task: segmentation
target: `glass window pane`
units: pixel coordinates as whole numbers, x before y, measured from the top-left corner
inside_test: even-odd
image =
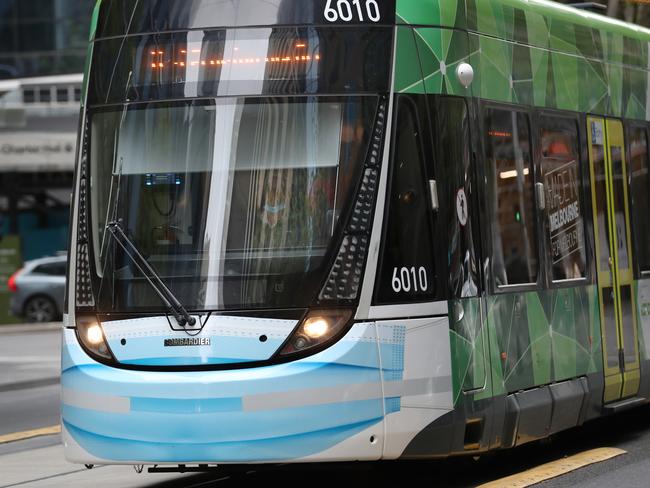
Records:
[[[60,102],[68,102],[69,100],[69,94],[68,89],[69,88],[66,87],[62,88],[57,88],[57,101]]]
[[[23,92],[23,99],[24,103],[35,103],[35,93],[34,89],[24,89]]]
[[[336,27],[310,28],[292,28],[222,29],[145,35],[99,41],[95,44],[91,74],[90,104],[129,100],[136,101],[238,95],[338,93],[374,93],[387,91],[390,65],[386,58],[390,51],[391,30],[381,27],[361,27],[353,29]],[[116,59],[116,64],[106,63],[105,59]]]
[[[359,183],[360,167],[368,150],[377,101],[374,97],[248,98],[130,105],[126,108],[103,108],[92,113],[90,147],[90,202],[91,232],[97,273],[105,283],[98,301],[99,309],[159,310],[163,305],[141,274],[105,231],[107,223],[118,221],[152,267],[187,308],[206,310],[284,308],[308,306],[322,287],[324,271],[330,271],[329,252],[340,245],[337,230],[341,216],[345,216]]]
[[[50,19],[54,17],[54,4],[56,3],[51,0],[31,0],[27,1],[21,1],[17,2],[18,12],[18,16],[21,20],[26,19]]]
[[[56,32],[56,46],[51,46],[59,50],[68,49],[85,49],[88,43],[88,22],[86,19],[82,20],[71,20],[68,17],[64,20],[57,21],[54,25]]]
[[[15,5],[17,2],[17,0],[0,0],[0,18],[4,20],[4,21],[8,21],[12,20],[15,14]]]
[[[581,195],[580,178],[580,166],[577,125],[575,121],[556,117],[540,117],[540,137],[542,149],[542,158],[541,162],[546,206],[544,213],[545,234],[551,256],[551,275],[553,280],[577,279],[585,276],[586,266],[586,252],[584,234],[584,212]]]
[[[38,23],[23,24],[18,31],[18,50],[22,52],[44,51],[49,52],[53,51],[56,47],[55,40],[55,25],[51,22],[36,22]]]
[[[490,205],[490,220],[492,224],[492,267],[497,286],[537,283],[538,263],[537,238],[535,230],[534,187],[534,178],[531,160],[530,132],[528,118],[524,113],[489,108],[486,112],[486,151],[491,200]]]
[[[0,50],[4,53],[10,53],[15,51],[16,24],[7,22],[8,18],[3,16],[0,9]],[[1,4],[0,7],[1,10]]]
[[[450,290],[450,296],[455,298],[476,296],[478,289],[478,268],[475,253],[471,218],[474,210],[472,206],[473,180],[472,176],[469,116],[465,99],[457,97],[439,97],[435,107],[438,120],[438,169],[436,173],[438,181],[438,189],[442,210],[439,215],[446,215],[447,249],[449,266],[448,279]]]
[[[48,263],[37,266],[32,272],[32,274],[44,275],[55,276],[64,276],[66,267],[65,263]]]
[[[625,190],[626,182],[624,178],[623,163],[624,165],[624,152],[622,147],[618,146],[611,146],[611,160],[613,175],[614,197],[614,210],[616,230],[617,255],[619,270],[625,270],[630,269],[630,263],[628,253],[628,231],[626,219],[625,196]]]
[[[50,88],[43,88],[39,90],[39,101],[42,103],[47,103],[51,102],[51,92]]]
[[[55,13],[55,17],[58,19],[64,18],[69,19],[77,19],[86,24],[91,15],[96,2],[81,0],[57,0],[54,5]]]
[[[650,271],[650,221],[648,217],[650,213],[650,173],[648,161],[648,147],[646,131],[644,128],[633,128],[630,133],[630,150],[632,193],[633,202],[631,206],[633,210],[634,228],[636,239],[636,255],[641,271]]]
[[[434,296],[434,282],[433,249],[431,238],[426,181],[424,170],[420,127],[418,123],[415,106],[408,98],[401,98],[399,103],[394,144],[395,150],[392,162],[392,180],[388,202],[389,208],[383,252],[383,257],[377,284],[377,301],[382,304],[397,303],[420,302],[432,300]]]

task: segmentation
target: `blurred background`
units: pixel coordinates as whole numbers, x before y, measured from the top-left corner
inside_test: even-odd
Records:
[[[60,318],[64,290],[68,224],[82,80],[90,21],[94,0],[0,0],[0,324],[26,322],[50,322]],[[601,13],[646,26],[650,26],[650,0],[610,0],[601,2]]]
[[[16,323],[24,319],[16,315],[28,315],[27,321],[50,321],[58,319],[61,311],[68,232],[69,205],[72,185],[81,89],[93,0],[0,0],[0,323]],[[62,257],[28,265],[22,273],[13,274],[27,262],[46,256]],[[12,294],[25,295],[15,297],[13,307],[9,304]]]

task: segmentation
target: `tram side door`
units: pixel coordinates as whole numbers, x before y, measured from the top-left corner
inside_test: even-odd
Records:
[[[640,384],[639,357],[633,286],[633,276],[627,170],[623,126],[620,120],[588,117],[589,155],[598,285],[605,381],[604,404],[636,395]]]

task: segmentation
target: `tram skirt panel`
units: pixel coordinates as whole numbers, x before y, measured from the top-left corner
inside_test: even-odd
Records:
[[[384,459],[393,459],[402,456],[405,450],[418,434],[439,418],[453,410],[451,359],[448,317],[411,320],[400,320],[377,323],[377,329],[382,361],[385,394],[387,398],[386,435]],[[397,334],[403,334],[404,351],[402,368],[390,369],[389,364],[397,365],[398,359],[387,357],[388,350],[387,346]]]

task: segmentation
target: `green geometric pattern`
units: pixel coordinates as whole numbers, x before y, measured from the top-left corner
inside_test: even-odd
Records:
[[[646,120],[647,116],[648,68],[648,47],[650,31],[600,16],[543,1],[504,0],[469,0],[465,2],[437,0],[398,0],[397,13],[399,28],[395,90],[399,92],[461,95],[519,104]],[[456,82],[455,67],[460,61],[468,61],[475,69],[475,79],[470,93]],[[414,79],[411,84],[400,83],[408,71],[413,74],[421,70],[426,84],[420,84]],[[435,24],[435,28],[415,27],[413,31],[414,39],[409,39],[407,24],[418,26]],[[415,66],[413,56],[414,43],[420,58],[421,68]]]
[[[397,0],[397,40],[395,90],[401,93],[460,95],[524,105],[646,120],[648,112],[648,50],[650,31],[541,0],[450,0]],[[480,313],[480,299],[470,299],[450,302],[450,335],[454,405],[461,401],[463,391],[484,389],[473,396],[477,400],[602,371],[603,366],[599,308],[595,286],[522,293],[500,294],[487,298],[487,311]],[[455,69],[460,62],[469,62],[475,69],[475,79],[469,91],[456,81]]]
[[[487,314],[482,322],[479,311],[480,300],[473,299],[451,302],[449,312],[451,319],[450,329],[454,404],[458,401],[463,391],[486,388],[475,395],[476,400],[487,398],[598,372],[603,371],[600,321],[596,286],[498,295],[487,298]],[[464,312],[463,320],[457,321],[459,304]],[[486,377],[486,368],[492,373]]]
[[[452,381],[454,405],[458,402],[462,391],[477,390],[489,386],[487,376],[487,365],[489,360],[487,327],[481,318],[480,299],[476,298],[451,301],[449,305],[450,329],[450,340],[452,363]]]
[[[602,357],[600,321],[596,287],[570,288],[488,297],[488,327],[496,342],[492,359],[493,389],[510,392],[602,371]]]

